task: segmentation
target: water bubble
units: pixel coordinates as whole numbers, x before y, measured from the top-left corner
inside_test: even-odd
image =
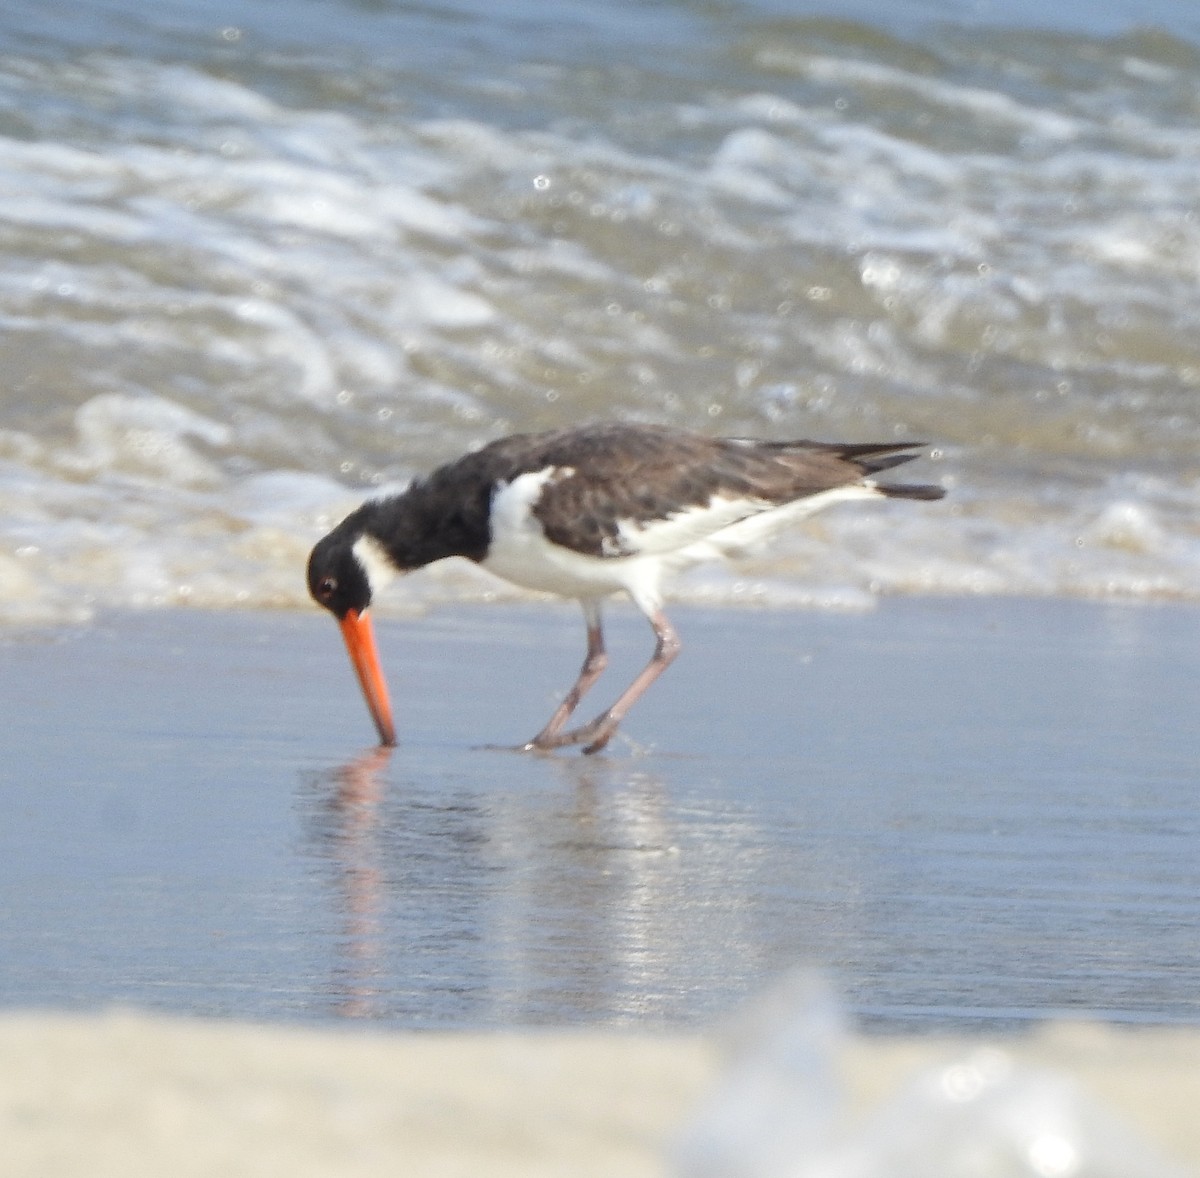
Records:
[[[550,178],[543,173],[533,178],[533,184],[536,189],[540,190],[544,190],[549,188],[551,184]]]

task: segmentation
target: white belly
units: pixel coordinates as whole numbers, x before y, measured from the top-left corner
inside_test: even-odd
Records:
[[[513,583],[529,589],[574,597],[597,597],[628,589],[631,579],[639,579],[631,566],[648,563],[643,558],[600,558],[584,556],[550,543],[543,536],[517,540],[510,537],[500,539],[494,536],[488,555],[481,563],[481,567]]]

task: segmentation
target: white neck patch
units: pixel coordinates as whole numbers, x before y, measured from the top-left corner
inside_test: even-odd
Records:
[[[373,537],[363,534],[353,543],[352,550],[366,576],[373,597],[384,589],[397,576],[397,571],[383,546]]]

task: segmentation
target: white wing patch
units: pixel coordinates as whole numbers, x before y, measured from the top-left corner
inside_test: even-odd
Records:
[[[691,559],[707,559],[717,556],[733,555],[753,549],[795,523],[838,502],[878,498],[883,495],[872,481],[866,481],[841,486],[767,509],[738,521],[710,535],[703,545],[703,550],[687,554]]]
[[[699,541],[704,540],[732,525],[771,509],[771,504],[760,499],[714,495],[707,504],[690,506],[674,512],[665,518],[645,521],[617,520],[618,541],[613,545],[616,552],[626,555],[663,555],[680,551]]]
[[[645,522],[623,520],[617,524],[622,554],[653,555],[676,558],[684,561],[706,559],[751,548],[793,523],[840,501],[880,497],[880,493],[872,482],[848,484],[779,505],[751,497],[714,496],[707,505],[698,505],[683,509],[664,519]]]

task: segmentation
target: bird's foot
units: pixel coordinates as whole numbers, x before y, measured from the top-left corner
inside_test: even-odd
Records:
[[[602,734],[590,743],[585,746],[581,751],[583,755],[592,755],[604,749],[611,739],[615,731],[615,724],[612,729]]]
[[[515,746],[503,746],[513,751],[527,753],[545,753],[550,752],[560,746],[554,743],[548,742],[539,738],[534,739]]]
[[[603,749],[609,742],[616,731],[619,723],[619,717],[615,717],[609,712],[605,712],[590,722],[575,729],[565,732],[544,731],[525,744],[518,747],[523,751],[549,751],[564,747],[582,744],[586,746],[581,750],[584,755],[591,755]]]

